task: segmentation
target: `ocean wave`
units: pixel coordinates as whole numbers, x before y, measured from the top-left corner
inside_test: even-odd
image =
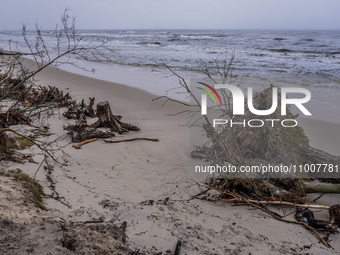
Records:
[[[181,38],[189,39],[194,40],[200,40],[213,39],[217,39],[217,37],[205,35],[180,35]]]
[[[283,53],[292,53],[296,51],[292,50],[283,48],[281,49],[269,49],[269,51]]]
[[[304,50],[294,50],[283,48],[281,49],[269,49],[269,51],[283,53],[295,53],[310,54],[314,54],[316,56],[321,54],[324,55],[336,55],[340,54],[340,51],[322,51]]]
[[[77,36],[82,37],[81,46],[90,43],[98,44],[107,38],[108,46],[115,51],[110,58],[114,63],[133,65],[145,65],[164,62],[180,69],[195,67],[198,60],[213,61],[217,58],[223,59],[224,54],[234,50],[239,72],[247,74],[275,76],[276,77],[288,75],[294,76],[322,76],[325,72],[336,78],[340,77],[338,70],[340,55],[339,46],[340,32],[334,31],[327,31],[315,33],[310,31],[266,31],[196,30],[79,30]],[[0,31],[0,43],[3,48],[8,48],[8,40],[18,41],[19,49],[23,48],[25,44],[20,31]],[[52,51],[56,41],[53,31],[44,31],[42,35]],[[35,34],[30,32],[29,38],[34,42]],[[316,72],[323,69],[322,73]]]
[[[302,41],[310,42],[314,42],[315,40],[311,38],[306,38],[301,40],[304,40]]]

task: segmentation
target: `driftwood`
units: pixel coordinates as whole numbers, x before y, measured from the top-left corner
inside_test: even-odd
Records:
[[[96,116],[94,112],[93,106],[94,106],[95,97],[91,98],[92,97],[89,98],[90,102],[89,105],[85,104],[84,100],[84,98],[80,104],[75,103],[77,102],[72,102],[72,103],[68,108],[68,110],[62,115],[69,119],[76,119],[78,120],[82,118],[87,117],[95,118]]]
[[[176,249],[175,250],[174,255],[179,255],[180,253],[181,248],[182,244],[182,241],[180,240],[178,240],[176,245]]]
[[[72,101],[72,99],[69,93],[64,94],[64,92],[58,88],[54,86],[40,86],[37,88],[30,88],[26,89],[26,93],[22,99],[26,104],[27,107],[32,106],[30,105],[49,103],[54,103],[56,107],[63,107],[69,105]]]
[[[330,208],[329,206],[319,205],[312,205],[300,204],[283,201],[258,201],[250,199],[249,200],[250,202],[261,205],[275,205],[290,206],[298,208],[305,208],[322,209],[329,210]]]
[[[22,82],[22,80],[17,78],[13,78],[12,75],[8,74],[10,75],[1,75],[0,78],[0,82],[1,94],[6,90],[12,87],[14,87]]]
[[[118,115],[114,115],[111,110],[111,108],[108,102],[104,101],[97,104],[96,114],[98,118],[98,119],[95,123],[90,126],[96,128],[100,127],[109,128],[113,131],[117,132],[120,134],[131,131],[137,131],[141,130],[137,127],[127,123],[121,121],[122,116]]]
[[[99,129],[89,126],[89,125],[86,120],[79,120],[73,125],[69,125],[65,127],[64,126],[64,130],[67,130],[71,136],[72,142],[76,142],[79,143],[90,139],[99,138],[111,138],[115,136],[114,132],[110,131],[103,131]]]
[[[89,143],[90,143],[97,140],[98,139],[94,138],[92,139],[86,140],[75,145],[73,145],[74,148],[78,149],[82,148],[80,147],[86,144]]]
[[[149,141],[158,142],[159,140],[160,139],[146,138],[132,138],[132,139],[116,140],[104,140],[104,142],[109,143],[115,143],[126,142],[138,140],[145,140]]]
[[[58,88],[54,86],[34,86],[32,85],[28,87],[23,85],[21,79],[12,78],[11,74],[6,76],[0,76],[0,95],[6,95],[6,98],[13,99],[23,103],[27,107],[34,105],[48,103],[53,103],[57,107],[61,107],[69,105],[71,103],[72,99],[69,93],[64,94],[64,92]]]
[[[86,113],[90,113],[94,111],[93,110],[94,98],[90,98],[90,103],[88,106],[84,104],[83,100],[78,109],[76,115],[79,114],[79,119],[77,120],[75,125],[70,125],[63,128],[68,131],[72,138],[72,142],[82,142],[90,139],[97,138],[111,138],[115,136],[114,131],[120,133],[127,132],[130,130],[136,131],[140,129],[137,127],[121,121],[122,116],[117,115],[113,115],[109,104],[107,101],[101,102],[97,104],[97,108],[96,113],[98,119],[93,125],[89,125],[86,120]],[[103,131],[97,128],[101,127],[106,128],[110,128],[112,131]],[[71,113],[70,109],[67,113]]]
[[[322,193],[329,194],[331,193],[336,194],[340,194],[340,184],[329,183],[313,182],[305,182],[304,184],[306,192],[307,193]]]
[[[322,237],[318,231],[309,225],[305,222],[301,221],[296,221],[284,219],[282,216],[277,213],[270,210],[262,205],[253,202],[249,200],[245,197],[241,195],[234,192],[232,192],[228,190],[222,190],[212,187],[208,185],[201,184],[195,181],[195,182],[198,186],[203,187],[209,190],[214,190],[220,193],[221,194],[231,197],[232,198],[228,201],[237,201],[242,203],[256,208],[270,215],[276,219],[284,222],[294,224],[301,225],[308,229],[309,230],[319,238],[319,239],[326,247],[331,248],[331,247],[327,241]],[[201,199],[197,196],[194,197],[199,199]]]
[[[23,124],[30,125],[30,121],[28,117],[27,117],[17,108],[11,108],[5,113],[0,113],[0,127],[5,128],[3,127],[8,127],[12,125]]]
[[[16,52],[12,51],[6,51],[0,50],[0,55],[3,56],[22,56],[37,55],[39,54],[39,52],[33,53]]]

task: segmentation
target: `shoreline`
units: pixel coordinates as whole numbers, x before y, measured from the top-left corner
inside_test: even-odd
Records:
[[[58,81],[52,85],[65,89],[66,89],[70,86],[66,85],[68,79],[79,79],[84,82],[87,78],[91,80],[93,84],[98,83],[106,88],[110,88],[110,93],[118,93],[120,89],[122,92],[127,91],[127,93],[123,93],[117,97],[123,97],[127,98],[132,97],[128,100],[145,104],[145,100],[152,100],[159,96],[143,89],[123,83],[107,81],[84,75],[50,67],[49,66],[47,76],[43,72],[41,75],[42,81],[46,84],[50,81]],[[327,121],[322,118],[318,118],[314,119],[315,115],[309,118],[303,117],[298,117],[299,126],[303,128],[310,139],[310,145],[314,147],[335,155],[340,155],[340,138],[337,133],[340,128],[340,117],[338,121]],[[168,114],[179,112],[184,110],[184,106],[177,103],[169,102],[172,108]],[[91,91],[92,87],[87,85],[86,89],[86,93],[81,98],[81,94],[75,96],[80,99],[87,97],[84,96],[94,96],[92,95],[88,95],[88,91]],[[314,110],[318,108],[318,105],[314,103],[310,103],[309,106]],[[73,92],[71,87],[70,90],[64,90],[72,93],[78,90],[79,85]],[[262,79],[256,79],[256,86],[258,86]],[[64,82],[61,83],[60,76],[67,79]],[[142,98],[136,97],[134,96],[135,92],[142,96]],[[165,110],[171,107],[162,107],[161,109]],[[320,115],[324,116],[326,115],[320,113],[316,116],[320,117]],[[178,85],[176,80],[174,86]],[[266,81],[266,83],[271,82],[273,80]],[[159,100],[159,102],[164,102],[164,100]],[[154,105],[159,105],[156,101]],[[127,110],[132,109],[127,106]],[[329,116],[327,113],[326,118]],[[102,99],[105,100],[104,96]],[[87,84],[87,82],[83,83]],[[124,111],[122,111],[123,115]]]
[[[65,68],[59,69],[63,71],[95,79],[128,86],[143,90],[151,94],[155,95],[155,97],[167,95],[171,98],[184,102],[189,103],[190,99],[183,89],[176,90],[179,86],[177,77],[173,76],[168,70],[161,67],[152,67],[154,68],[114,64],[108,64],[89,62],[84,64],[89,69],[93,68],[97,71],[93,73],[84,71],[71,66],[69,71]],[[249,76],[240,87],[246,93],[246,87],[253,87],[255,92],[271,86],[272,85],[279,87],[300,87],[310,90],[312,94],[311,100],[304,105],[311,111],[313,116],[302,116],[306,119],[313,119],[331,123],[335,123],[340,124],[340,117],[338,117],[338,109],[340,109],[340,102],[337,97],[340,92],[340,83],[332,78],[313,78],[291,77],[274,78],[268,77],[253,77]],[[201,79],[202,75],[196,72],[185,70],[180,70],[174,69],[180,75],[190,84],[191,78],[197,79]],[[293,107],[291,112],[302,114],[300,111]]]

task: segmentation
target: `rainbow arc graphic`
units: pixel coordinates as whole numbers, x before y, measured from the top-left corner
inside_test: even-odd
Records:
[[[197,83],[202,85],[210,89],[217,97],[218,98],[221,105],[221,106],[223,105],[220,97],[215,89],[211,86],[207,84],[201,82],[197,82]],[[199,87],[197,87],[197,88],[206,92],[211,98],[217,107],[217,103],[213,95],[209,90]]]
[[[196,82],[199,84],[205,86],[206,88],[199,87],[196,87],[199,89],[205,92],[209,95],[213,102],[214,102],[215,106],[217,106],[217,103],[215,98],[213,94],[214,93],[218,99],[222,107],[222,105],[223,105],[220,97],[216,90],[211,86],[205,83],[200,82]],[[206,94],[202,94],[201,97],[201,111],[202,115],[206,115],[207,111],[207,96]],[[210,89],[212,91],[211,93],[208,89]]]

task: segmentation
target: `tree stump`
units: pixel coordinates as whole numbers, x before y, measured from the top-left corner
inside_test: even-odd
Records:
[[[125,132],[129,132],[130,130],[134,131],[138,131],[141,130],[137,127],[127,123],[121,121],[122,116],[118,115],[114,115],[111,110],[111,108],[108,102],[106,101],[102,101],[97,104],[96,114],[98,118],[98,119],[95,123],[90,126],[96,128],[100,127],[109,128],[112,130],[121,134]]]

